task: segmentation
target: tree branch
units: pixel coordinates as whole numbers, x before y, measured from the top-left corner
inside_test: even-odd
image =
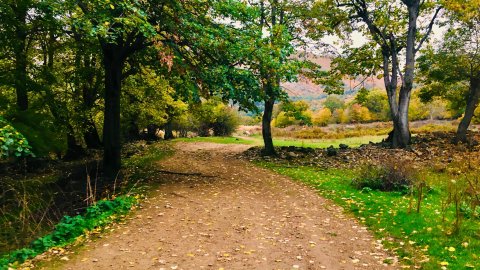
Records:
[[[415,49],[415,52],[418,52],[423,44],[430,34],[433,28],[434,23],[439,13],[442,8],[440,5],[436,10],[434,15],[431,20],[427,28],[427,31],[420,41],[418,45]]]

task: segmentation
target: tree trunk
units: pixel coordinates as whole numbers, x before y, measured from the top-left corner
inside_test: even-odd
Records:
[[[85,153],[84,149],[79,145],[78,146],[77,141],[74,135],[73,127],[69,124],[68,123],[67,130],[67,151],[64,157],[62,158],[65,160],[72,160],[77,159],[84,155]]]
[[[271,156],[276,154],[273,143],[272,135],[271,130],[271,123],[274,104],[275,102],[273,98],[268,98],[270,99],[265,100],[265,104],[264,113],[262,119],[262,134],[264,142],[264,148],[262,152],[262,154],[267,156]]]
[[[103,161],[104,169],[104,175],[107,180],[113,180],[117,178],[121,167],[121,146],[120,123],[120,104],[121,86],[122,72],[124,64],[124,60],[117,45],[111,44],[106,44],[103,49],[104,56],[105,82],[105,100],[104,123],[103,133],[104,155]]]
[[[27,35],[24,29],[17,29],[17,42],[14,49],[15,59],[15,73],[14,84],[16,91],[16,102],[17,106],[20,111],[24,111],[28,109],[28,87],[27,64],[27,55],[25,50],[26,44],[26,39]]]
[[[87,148],[93,149],[97,149],[101,148],[102,144],[100,137],[98,134],[98,131],[92,119],[86,119],[85,124],[85,130],[83,134],[84,139],[87,146]]]
[[[165,131],[164,138],[165,140],[169,140],[174,139],[173,130],[173,124],[171,119],[169,119],[165,125]]]
[[[467,131],[472,119],[479,100],[480,94],[480,78],[472,78],[470,81],[470,89],[468,97],[464,116],[461,121],[458,127],[455,140],[455,143],[461,142],[466,143],[467,141]]]
[[[405,89],[403,87],[400,91],[400,97],[398,107],[398,111],[393,119],[394,128],[392,132],[391,144],[393,148],[406,148],[410,144],[411,136],[409,128],[408,110],[409,108],[411,90]]]

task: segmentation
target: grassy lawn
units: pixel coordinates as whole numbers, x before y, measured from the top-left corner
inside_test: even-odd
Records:
[[[332,145],[337,148],[341,144],[345,144],[351,147],[357,147],[363,144],[367,144],[371,141],[376,143],[382,141],[386,136],[364,136],[362,137],[356,137],[337,139],[307,139],[303,140],[297,139],[285,139],[281,138],[277,139],[274,139],[274,146],[294,146],[301,147],[322,148],[326,148]]]
[[[332,145],[337,148],[341,144],[346,144],[352,147],[357,147],[363,144],[367,144],[370,142],[379,142],[386,137],[384,136],[365,136],[361,137],[356,137],[337,139],[302,139],[280,138],[274,138],[273,142],[275,146],[292,146],[301,147],[322,148],[326,148]],[[205,137],[183,138],[174,139],[173,141],[190,142],[208,142],[224,144],[238,144],[259,145],[263,145],[263,141],[261,135],[253,135],[255,136],[238,138],[236,137]]]
[[[250,140],[242,138],[230,137],[194,137],[192,138],[178,138],[173,140],[174,142],[178,141],[183,142],[207,142],[223,144],[248,144],[248,145],[257,143],[254,140]]]
[[[322,170],[312,167],[288,167],[268,162],[262,162],[257,165],[268,168],[276,172],[306,183],[316,189],[323,196],[332,200],[353,214],[375,234],[378,238],[383,240],[384,245],[395,251],[399,256],[404,264],[421,265],[423,269],[480,269],[480,228],[478,219],[464,219],[459,233],[453,233],[454,213],[452,208],[442,212],[442,199],[444,195],[441,187],[435,187],[426,195],[421,206],[421,210],[418,214],[414,211],[409,211],[411,202],[416,203],[414,198],[412,202],[411,195],[394,192],[368,191],[363,192],[354,188],[349,184],[356,174],[352,171],[335,169]],[[442,218],[445,212],[445,219]]]
[[[357,147],[363,144],[367,144],[371,141],[376,143],[381,141],[387,136],[377,136],[372,136],[353,137],[338,139],[304,139],[282,138],[274,138],[273,142],[275,146],[292,146],[301,147],[322,148],[326,148],[332,145],[337,148],[341,144],[345,144],[351,147]],[[262,145],[263,143],[261,135],[255,135],[250,138],[255,141],[257,145]]]

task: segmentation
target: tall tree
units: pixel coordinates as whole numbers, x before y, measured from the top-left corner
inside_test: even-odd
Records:
[[[430,35],[435,22],[442,8],[436,1],[408,0],[395,1],[377,0],[329,0],[325,1],[318,1],[313,12],[319,19],[325,21],[325,26],[342,29],[338,31],[358,31],[366,37],[366,43],[360,48],[347,47],[345,58],[363,61],[367,55],[366,64],[354,65],[345,70],[337,69],[339,73],[346,73],[363,74],[369,76],[381,71],[387,93],[394,128],[389,137],[392,147],[404,148],[409,144],[411,138],[408,119],[408,110],[415,77],[415,64],[417,53]],[[424,25],[418,21],[429,21]],[[404,65],[400,64],[404,58]],[[370,52],[369,56],[364,52]]]
[[[306,8],[308,1],[262,0],[257,1],[253,1],[247,6],[253,8],[257,11],[253,16],[247,19],[240,20],[247,34],[245,46],[244,61],[245,68],[251,71],[256,78],[258,87],[256,91],[252,91],[253,94],[261,99],[263,103],[262,130],[264,144],[263,155],[274,155],[275,151],[272,138],[271,124],[273,109],[275,102],[281,100],[286,100],[288,96],[282,87],[281,82],[295,80],[297,75],[301,68],[301,62],[292,58],[292,56],[295,51],[295,39],[299,33],[298,25],[300,18],[296,11]]]
[[[28,52],[31,46],[33,37],[36,30],[36,26],[35,22],[37,13],[35,9],[38,3],[34,0],[8,0],[0,2],[0,33],[5,36],[1,45],[3,50],[10,50],[13,58],[14,66],[9,77],[11,81],[11,85],[15,88],[17,109],[21,111],[27,110],[29,106],[28,93],[31,84],[28,72],[28,67],[29,61],[28,56]]]
[[[213,92],[221,87],[212,81],[225,79],[238,69],[233,68],[227,44],[232,44],[230,32],[235,30],[215,21],[216,8],[234,6],[238,1],[193,0],[189,1],[157,0],[143,1],[123,0],[111,2],[72,1],[75,20],[73,26],[83,29],[85,33],[96,37],[102,49],[105,91],[104,96],[105,105],[103,131],[104,159],[104,173],[107,178],[114,179],[118,175],[121,164],[120,107],[120,100],[122,89],[122,80],[132,73],[124,70],[133,55],[147,48],[156,48],[160,61],[165,61],[167,65],[177,64],[189,70],[193,70],[191,80],[195,81],[196,88],[204,92]],[[214,80],[211,74],[222,75]],[[225,97],[231,96],[224,92]]]
[[[440,96],[447,99],[456,100],[460,96],[464,104],[464,116],[460,122],[457,130],[455,142],[467,142],[467,131],[479,102],[480,94],[480,2],[471,0],[465,1],[453,1],[445,1],[445,5],[448,11],[449,20],[449,28],[440,47],[436,49],[432,48],[426,51],[422,57],[420,67],[424,77],[421,97],[425,100],[430,100],[435,96]]]

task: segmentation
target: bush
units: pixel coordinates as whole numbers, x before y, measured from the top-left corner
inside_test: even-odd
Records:
[[[362,123],[367,122],[371,120],[371,115],[368,108],[358,104],[353,104],[349,110],[349,117],[351,122]]]
[[[330,121],[331,121],[332,115],[331,111],[327,108],[324,108],[320,110],[315,112],[313,115],[313,125],[318,126],[327,126]]]
[[[295,124],[295,118],[287,115],[285,112],[280,112],[276,118],[274,120],[273,124],[275,127],[279,127],[281,128],[293,125]]]
[[[0,158],[21,157],[34,156],[32,152],[31,146],[29,144],[27,139],[12,126],[7,123],[4,119],[0,117]]]
[[[66,151],[66,134],[64,130],[56,124],[54,119],[49,114],[43,113],[37,113],[29,110],[29,111],[19,113],[19,111],[8,116],[8,120],[15,128],[19,132],[24,135],[32,149],[32,152],[37,156],[44,157],[53,153],[58,155]]]
[[[212,125],[213,132],[215,136],[229,136],[238,128],[240,119],[237,113],[233,109],[226,106],[222,106],[224,107],[219,108],[218,114],[216,117],[215,121]]]
[[[127,213],[137,202],[137,198],[128,196],[120,196],[112,200],[105,200],[99,201],[94,205],[87,208],[85,214],[72,217],[68,216],[63,217],[59,224],[56,225],[53,232],[38,239],[32,242],[30,247],[17,250],[0,258],[0,269],[9,269],[14,264],[22,263],[26,260],[44,252],[53,247],[61,247],[73,242],[78,237],[86,232],[103,226],[112,222],[120,215]]]
[[[359,190],[367,189],[385,191],[394,191],[407,192],[416,181],[415,177],[412,173],[410,166],[408,164],[396,161],[388,161],[380,165],[372,164],[367,164],[360,167],[358,177],[352,180],[352,185]]]
[[[218,99],[212,99],[196,105],[192,109],[192,120],[190,121],[193,125],[195,130],[199,136],[210,136],[212,131],[215,136],[230,136],[237,128],[240,121],[238,114],[235,110],[229,107]]]

